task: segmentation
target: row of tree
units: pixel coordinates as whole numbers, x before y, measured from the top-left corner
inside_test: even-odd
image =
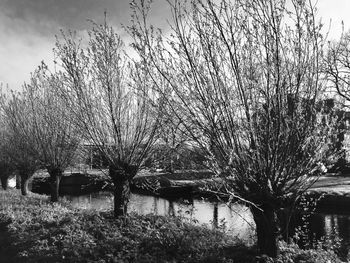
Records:
[[[49,173],[52,187],[51,201],[57,201],[59,182],[63,172],[72,161],[78,150],[85,144],[94,145],[108,165],[110,176],[114,184],[114,216],[126,215],[130,191],[130,182],[151,153],[155,143],[162,141],[174,148],[185,141],[204,154],[208,165],[223,182],[221,187],[229,197],[244,201],[251,209],[256,225],[258,245],[260,252],[275,257],[278,253],[277,241],[280,231],[276,213],[280,208],[292,208],[317,178],[313,176],[321,164],[335,162],[340,151],[334,146],[339,132],[337,122],[332,114],[318,107],[328,95],[330,86],[349,101],[349,37],[345,35],[338,43],[329,45],[321,33],[322,27],[315,17],[315,7],[308,1],[292,0],[288,6],[284,0],[186,1],[175,0],[169,3],[172,15],[169,30],[164,33],[147,23],[151,8],[150,1],[132,1],[131,25],[125,29],[132,38],[133,58],[127,57],[122,40],[106,22],[102,25],[94,24],[86,42],[79,40],[74,33],[67,32],[57,41],[55,52],[60,70],[53,73],[43,64],[33,74],[29,84],[25,84],[21,93],[2,94],[1,105],[2,113],[1,172],[8,173],[12,168],[17,170],[22,179],[22,194],[26,193],[27,182],[37,168],[46,168]]]
[[[37,169],[46,168],[50,176],[52,190],[51,199],[54,202],[58,200],[58,189],[60,177],[65,169],[71,162],[78,147],[80,142],[79,133],[77,133],[77,128],[72,121],[72,117],[69,111],[64,105],[62,98],[57,93],[62,83],[59,75],[49,74],[47,67],[43,64],[32,74],[30,84],[25,84],[21,93],[13,92],[7,94],[3,93],[1,99],[2,119],[2,140],[1,151],[3,156],[2,160],[8,172],[16,170],[21,179],[21,190],[23,195],[27,195],[28,181]]]

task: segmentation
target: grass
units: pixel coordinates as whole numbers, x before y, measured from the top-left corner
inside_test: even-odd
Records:
[[[67,203],[50,204],[47,197],[31,193],[26,197],[21,196],[17,190],[0,191],[0,261],[5,262],[137,262],[247,262],[256,262],[257,257],[255,248],[250,248],[237,244],[237,240],[225,233],[224,229],[213,230],[205,226],[194,225],[183,218],[148,215],[143,216],[134,214],[118,219],[114,219],[111,212],[99,212],[74,209]],[[281,243],[281,256],[274,261],[266,257],[260,257],[261,262],[339,262],[335,255],[332,251],[318,250],[301,250],[297,247]]]

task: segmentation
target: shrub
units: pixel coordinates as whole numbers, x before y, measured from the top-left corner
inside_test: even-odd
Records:
[[[281,252],[279,256],[276,260],[271,262],[280,263],[333,263],[342,262],[334,252],[333,250],[326,250],[321,247],[318,247],[314,249],[310,249],[306,250],[301,249],[294,243],[289,245],[284,242],[280,242],[280,248]]]

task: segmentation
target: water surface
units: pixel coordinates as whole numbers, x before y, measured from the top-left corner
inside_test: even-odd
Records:
[[[199,199],[187,200],[180,199],[178,200],[168,200],[163,198],[132,193],[128,207],[129,212],[133,211],[140,214],[147,214],[152,213],[158,215],[182,216],[190,220],[195,223],[201,224],[205,224],[216,227],[225,225],[226,229],[233,235],[244,241],[245,243],[250,244],[254,242],[255,226],[250,211],[246,206],[237,204],[229,206],[224,203],[214,202]],[[111,193],[101,192],[80,196],[65,196],[64,198],[70,201],[74,207],[87,209],[104,210],[113,209],[113,197]]]
[[[229,233],[237,237],[249,245],[255,243],[255,226],[252,215],[246,206],[239,204],[228,205],[223,203],[199,199],[185,200],[181,199],[175,200],[168,200],[163,198],[132,193],[128,209],[141,214],[146,214],[151,213],[159,215],[171,215],[183,216],[199,224],[205,224],[215,227],[225,224]],[[290,235],[293,235],[295,228],[304,226],[307,232],[301,245],[315,244],[319,240],[323,239],[334,245],[339,241],[339,251],[342,258],[346,258],[350,247],[350,212],[342,211],[324,211],[311,214],[303,218],[298,215],[293,216],[290,226]],[[69,196],[63,197],[72,202],[73,206],[86,209],[107,210],[113,208],[113,197],[111,193],[101,192],[92,194],[80,196]]]

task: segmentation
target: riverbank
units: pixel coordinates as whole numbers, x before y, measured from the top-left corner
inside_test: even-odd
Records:
[[[112,183],[105,171],[97,170],[91,170],[87,171],[66,171],[62,177],[60,182],[60,186],[59,190],[61,195],[80,195],[87,194],[95,192],[104,191],[112,191],[113,187]],[[34,174],[33,178],[31,179],[30,188],[31,191],[36,193],[49,195],[50,191],[49,174],[45,171],[41,171]]]
[[[317,204],[317,208],[322,210],[325,209],[331,212],[333,208],[338,211],[341,209],[345,209],[345,211],[349,211],[348,209],[350,205],[350,175],[342,176],[327,175],[319,178],[319,180],[309,189],[308,194],[318,200]]]
[[[72,208],[69,203],[50,204],[47,196],[32,194],[23,198],[15,188],[7,191],[0,190],[0,261],[4,263],[9,262],[246,262],[257,262],[257,256],[254,248],[246,247],[238,242],[236,238],[228,235],[224,229],[212,229],[206,226],[199,226],[188,222],[185,218],[148,215],[142,216],[133,214],[121,219],[114,219],[111,212],[100,213]],[[292,245],[281,244],[281,254],[277,262],[340,262],[332,251],[319,250],[302,250]],[[260,262],[274,262],[266,258]]]
[[[184,171],[173,173],[157,173],[146,171],[142,171],[132,180],[131,188],[133,192],[138,193],[158,196],[165,198],[190,198],[195,197],[216,198],[215,190],[220,187],[221,182],[220,178],[212,178],[213,174],[209,171]],[[328,175],[320,177],[318,181],[312,186],[308,193],[311,196],[318,199],[317,207],[321,209],[329,209],[335,206],[338,208],[350,207],[350,176]],[[109,171],[93,170],[88,170],[83,173],[67,171],[62,178],[60,185],[60,195],[79,195],[102,191],[112,191],[113,185],[107,174]],[[32,191],[41,194],[49,194],[50,190],[48,174],[43,172],[35,175],[32,182]],[[223,195],[221,199],[226,199]]]
[[[167,197],[167,195],[171,197],[177,194],[181,196],[190,196],[211,198],[215,198],[222,183],[221,178],[210,178],[210,173],[206,172],[192,172],[188,179],[184,173],[169,175],[168,174],[156,175],[141,176],[134,179],[134,185],[136,185],[136,190],[143,190],[147,193]],[[308,190],[307,195],[317,200],[317,209],[348,208],[350,205],[350,175],[341,175],[327,174],[320,177],[316,183]],[[221,196],[221,199],[225,200],[225,196]]]
[[[134,192],[165,197],[175,198],[192,196],[195,192],[197,193],[200,185],[205,184],[212,177],[213,173],[209,171],[185,171],[173,173],[161,172],[152,172],[143,170],[136,175],[131,184],[131,188]],[[108,175],[108,170],[101,170],[95,169],[93,170],[80,171],[76,170],[67,170],[61,179],[60,184],[60,195],[80,195],[103,191],[113,191],[113,184]],[[45,171],[40,171],[35,173],[30,183],[30,190],[36,193],[43,194],[50,194],[49,174]]]

